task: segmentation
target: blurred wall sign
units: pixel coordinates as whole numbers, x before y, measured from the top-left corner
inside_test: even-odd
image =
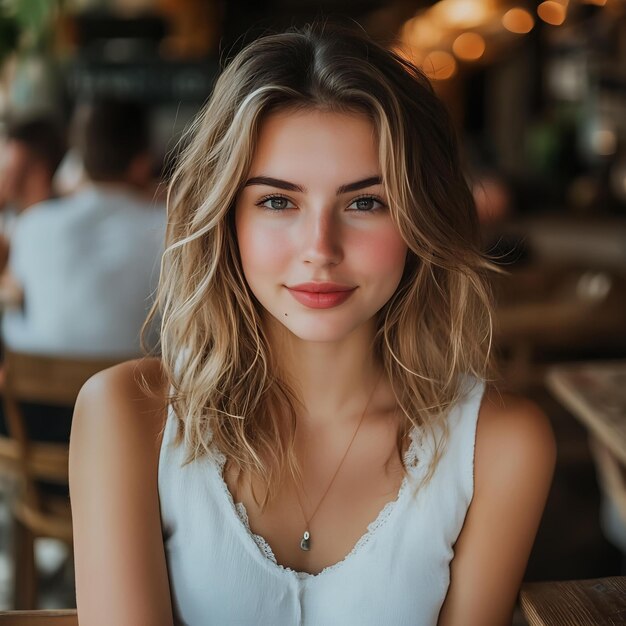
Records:
[[[77,62],[68,68],[67,78],[69,91],[76,99],[88,99],[96,97],[120,97],[156,103],[179,102],[203,102],[210,94],[219,71],[217,61],[204,60],[196,62],[149,62],[126,64],[99,62]]]

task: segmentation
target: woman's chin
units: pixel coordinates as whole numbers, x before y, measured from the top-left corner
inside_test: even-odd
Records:
[[[335,323],[319,323],[308,320],[290,320],[289,322],[282,320],[282,325],[293,335],[302,341],[324,343],[339,342],[343,340],[355,330],[357,324]]]

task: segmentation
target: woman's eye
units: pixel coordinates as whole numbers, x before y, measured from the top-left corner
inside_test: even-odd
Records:
[[[383,208],[384,204],[379,200],[376,197],[364,197],[358,198],[351,203],[350,207],[354,207],[357,211],[366,212],[371,212]]]
[[[258,206],[262,206],[267,208],[271,210],[279,211],[284,210],[290,208],[294,208],[294,206],[287,198],[280,196],[275,196],[263,199],[259,202]]]

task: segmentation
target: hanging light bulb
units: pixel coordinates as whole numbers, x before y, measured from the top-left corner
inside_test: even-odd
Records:
[[[424,48],[431,48],[440,44],[444,34],[442,28],[426,15],[422,15],[417,18],[415,18],[411,26],[407,31],[410,43],[414,46]]]
[[[446,26],[452,28],[474,28],[486,22],[490,12],[490,8],[487,1],[483,0],[441,0],[432,7],[431,11],[435,18]]]
[[[548,24],[556,26],[560,25],[565,21],[566,13],[566,8],[560,3],[553,0],[547,0],[541,3],[537,8],[537,13],[542,20]]]
[[[522,8],[516,7],[507,11],[502,18],[502,23],[504,27],[511,32],[518,34],[527,34],[534,26],[534,19],[530,13]]]
[[[484,54],[485,48],[485,40],[479,34],[471,32],[466,32],[458,36],[454,41],[452,45],[452,49],[454,53],[459,59],[471,61],[479,59]]]

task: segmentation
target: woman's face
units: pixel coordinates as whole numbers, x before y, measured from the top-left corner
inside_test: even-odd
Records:
[[[252,292],[270,316],[303,340],[325,342],[338,341],[372,319],[396,290],[404,269],[407,247],[390,216],[385,190],[382,184],[376,136],[373,125],[364,115],[331,113],[311,110],[278,112],[267,117],[263,122],[248,178],[237,199],[235,212],[236,230],[244,275]],[[319,288],[330,293],[316,293]]]

